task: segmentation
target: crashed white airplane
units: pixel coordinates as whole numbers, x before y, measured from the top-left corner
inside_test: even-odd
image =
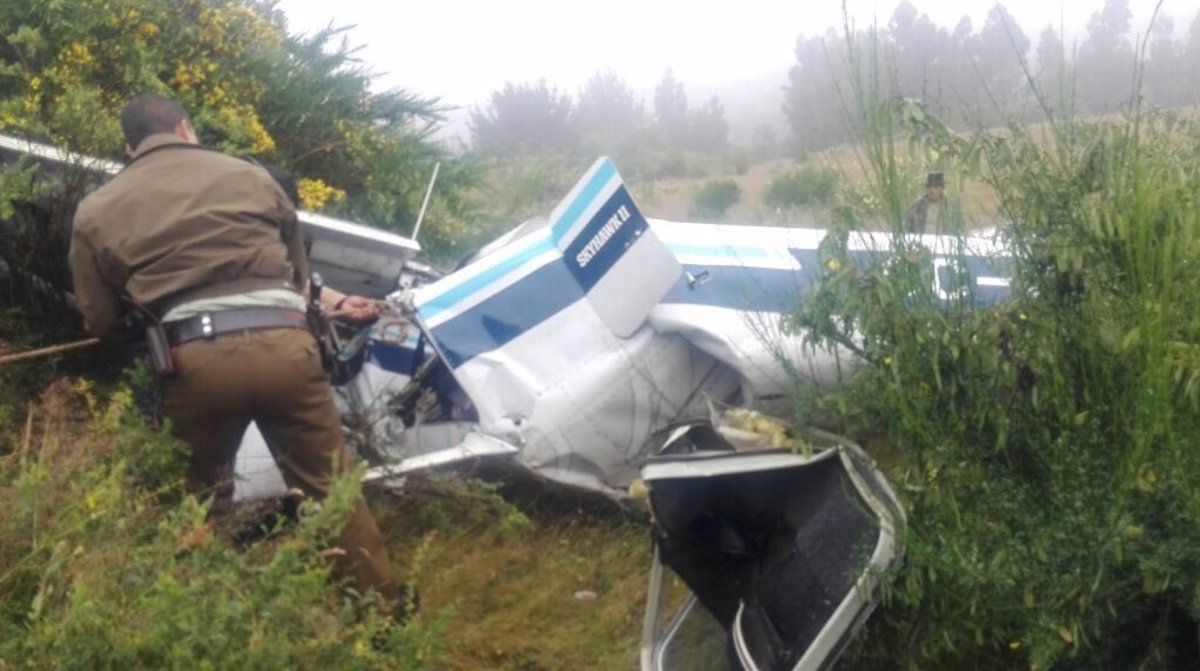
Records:
[[[548,219],[528,221],[479,251],[468,264],[437,280],[402,269],[418,248],[408,239],[376,232],[361,237],[322,217],[304,215],[314,268],[324,273],[330,284],[368,293],[373,287],[356,288],[354,272],[379,286],[378,267],[391,274],[393,317],[385,317],[355,343],[365,361],[360,373],[340,390],[348,410],[369,423],[372,446],[388,460],[367,477],[384,478],[472,457],[503,456],[550,480],[620,497],[656,447],[648,440],[676,422],[706,416],[709,401],[767,409],[784,408],[792,386],[783,361],[818,383],[834,383],[840,367],[853,362],[845,353],[806,347],[801,334],[783,332],[780,318],[797,307],[818,270],[817,248],[826,233],[822,230],[679,223],[643,218],[609,160],[600,159]],[[968,240],[966,257],[956,239],[924,236],[933,253],[933,291],[945,299],[963,288],[958,277],[970,275],[975,299],[986,304],[1007,295],[1007,280],[994,268],[1003,250],[990,240]],[[877,257],[890,251],[890,235],[865,233],[850,239],[852,252]]]
[[[737,449],[730,440],[740,432],[707,422],[714,401],[749,407],[784,409],[793,384],[788,367],[819,383],[835,383],[846,353],[807,347],[801,334],[784,332],[781,317],[797,307],[816,275],[822,230],[678,223],[643,218],[611,162],[601,158],[549,217],[520,225],[473,256],[470,262],[432,282],[402,270],[389,300],[397,316],[383,319],[345,355],[363,358],[362,370],[340,390],[347,411],[368,424],[368,440],[385,462],[371,470],[368,479],[389,479],[434,466],[481,458],[506,459],[548,479],[620,498],[635,479],[646,485],[655,528],[656,550],[641,655],[642,669],[819,669],[831,665],[876,603],[880,574],[897,560],[904,513],[888,484],[860,448],[836,436],[810,431],[806,450],[779,448]],[[1002,248],[989,240],[922,237],[931,252],[934,294],[947,301],[963,291],[982,304],[1007,296]],[[682,578],[693,594],[670,618],[662,618],[664,564]],[[850,250],[868,261],[891,250],[891,235],[864,233],[850,238]],[[346,269],[321,249],[325,230],[311,225],[313,263],[333,276]],[[341,241],[331,251],[353,246],[381,253],[382,246]]]
[[[656,545],[641,653],[642,670],[828,668],[878,601],[880,574],[898,560],[904,513],[889,485],[862,450],[844,439],[814,431],[806,434],[803,448],[746,444],[744,432],[707,421],[715,405],[786,409],[794,370],[819,383],[834,383],[846,354],[807,347],[801,334],[783,332],[780,319],[802,301],[819,268],[817,250],[824,230],[679,223],[643,218],[611,162],[601,158],[548,218],[524,223],[478,252],[470,262],[441,277],[415,261],[420,246],[408,238],[301,212],[312,264],[332,287],[387,299],[393,311],[354,338],[342,353],[356,374],[336,390],[359,444],[375,463],[366,478],[389,483],[426,469],[479,459],[502,459],[549,480],[620,498],[636,480],[648,490]],[[933,291],[946,300],[964,290],[982,304],[1007,296],[1002,249],[992,241],[921,237],[932,253]],[[284,489],[260,436],[252,428],[238,457],[239,497],[257,497]],[[663,566],[678,574],[692,593],[670,618],[664,615]],[[890,235],[864,232],[850,238],[851,251],[868,258],[890,250]],[[36,155],[25,142],[16,152]]]

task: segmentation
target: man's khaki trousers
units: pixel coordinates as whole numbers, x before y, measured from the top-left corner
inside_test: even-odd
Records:
[[[305,330],[281,328],[224,334],[213,339],[188,342],[173,349],[177,373],[167,381],[163,412],[172,421],[174,433],[192,447],[189,486],[194,493],[216,493],[215,509],[230,506],[233,491],[232,466],[243,435],[251,420],[256,421],[287,485],[319,499],[326,497],[334,473],[348,466],[339,420],[328,379],[322,369],[313,336]],[[334,564],[338,573],[351,578],[360,592],[374,586],[385,598],[396,599],[400,594],[392,574],[383,538],[364,500],[360,497],[338,543],[348,553]]]

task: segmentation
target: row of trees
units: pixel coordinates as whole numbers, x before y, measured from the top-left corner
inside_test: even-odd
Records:
[[[1046,111],[1100,114],[1112,112],[1129,102],[1138,76],[1140,94],[1153,104],[1166,107],[1196,104],[1200,97],[1200,12],[1196,15],[1183,39],[1177,39],[1175,21],[1165,14],[1157,14],[1148,36],[1133,36],[1129,0],[1108,0],[1088,21],[1082,43],[1067,45],[1058,29],[1046,25],[1035,45],[1002,4],[996,3],[977,32],[966,16],[951,30],[940,27],[906,0],[898,5],[886,26],[860,30],[849,36],[834,32],[798,39],[786,89],[785,112],[799,149],[821,148],[852,139],[856,131],[845,124],[844,104],[856,65],[851,62],[850,53],[872,59],[886,71],[896,94],[920,100],[932,111],[959,128],[986,126],[1011,120],[1036,118]],[[874,53],[855,52],[853,45],[877,45]]]
[[[470,127],[473,149],[486,156],[504,157],[532,153],[549,153],[590,156],[600,153],[628,154],[642,148],[712,152],[724,149],[729,138],[722,102],[714,95],[698,107],[690,108],[683,84],[668,70],[656,87],[652,110],[647,113],[642,102],[614,70],[595,72],[574,98],[541,80],[527,83],[507,83],[503,89],[493,92],[488,107],[471,110]]]
[[[993,6],[978,31],[966,16],[951,30],[936,24],[907,0],[901,1],[885,26],[797,38],[796,61],[789,73],[783,112],[793,134],[792,145],[800,151],[822,148],[853,139],[856,129],[846,123],[852,73],[871,66],[883,69],[892,90],[885,93],[920,100],[926,108],[960,129],[1042,117],[1046,111],[1091,115],[1111,113],[1130,101],[1134,90],[1155,105],[1167,107],[1195,104],[1200,97],[1200,13],[1180,38],[1173,18],[1160,12],[1147,35],[1133,35],[1129,0],[1109,0],[1089,19],[1082,42],[1068,44],[1058,28],[1045,26],[1035,44],[1000,2]],[[504,157],[532,153],[592,156],[602,152],[626,157],[649,150],[719,151],[727,147],[728,127],[721,101],[715,95],[698,107],[689,107],[683,84],[668,70],[656,87],[650,111],[614,70],[596,72],[574,97],[544,82],[511,83],[493,93],[489,105],[470,111],[471,147],[483,155]]]

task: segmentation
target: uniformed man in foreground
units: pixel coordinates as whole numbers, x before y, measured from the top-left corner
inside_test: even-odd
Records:
[[[233,492],[232,464],[248,422],[256,421],[288,485],[318,499],[326,496],[334,473],[348,466],[337,410],[306,315],[305,289],[308,267],[293,205],[264,168],[199,145],[189,117],[176,102],[150,93],[130,101],[120,119],[131,163],[110,181],[80,202],[70,245],[75,294],[89,331],[108,340],[120,336],[129,301],[162,322],[168,352],[163,411],[176,435],[192,447],[188,488],[199,494],[215,494],[214,511],[229,507]],[[373,587],[403,610],[404,592],[395,581],[381,533],[364,501],[360,497],[337,545],[345,551],[334,566],[362,592]],[[325,289],[319,300],[354,318],[375,317],[373,302]]]

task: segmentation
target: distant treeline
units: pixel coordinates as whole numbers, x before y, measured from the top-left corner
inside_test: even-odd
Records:
[[[1025,121],[1062,113],[1090,115],[1110,113],[1129,103],[1135,94],[1160,107],[1195,105],[1200,99],[1200,13],[1193,17],[1183,38],[1176,38],[1176,22],[1165,13],[1157,14],[1148,35],[1133,34],[1129,0],[1110,0],[1086,22],[1086,36],[1069,44],[1057,28],[1045,25],[1034,43],[1001,2],[992,7],[979,31],[966,16],[951,30],[938,25],[907,0],[898,5],[886,25],[845,32],[832,29],[821,36],[799,36],[795,48],[796,60],[782,86],[786,96],[783,111],[793,136],[781,140],[766,122],[754,133],[753,147],[766,155],[786,149],[799,153],[831,146],[856,138],[857,129],[847,119],[853,81],[850,73],[878,66],[891,89],[885,94],[916,99],[956,129],[984,127],[1012,120]],[[712,152],[727,148],[728,129],[721,100],[714,95],[698,108],[690,108],[681,82],[668,70],[657,86],[649,111],[618,74],[610,70],[596,73],[575,97],[541,82],[508,85],[492,94],[489,106],[472,110],[470,121],[472,150],[490,157],[549,152],[568,155],[625,154],[665,150]],[[850,56],[872,59],[872,63],[852,63]]]
[[[894,88],[893,93],[922,101],[928,109],[957,128],[973,128],[1007,121],[1044,118],[1046,112],[1091,115],[1112,113],[1130,102],[1135,92],[1153,105],[1171,107],[1196,104],[1200,98],[1200,12],[1193,18],[1184,39],[1177,39],[1174,20],[1164,13],[1157,14],[1148,35],[1134,35],[1129,0],[1107,0],[1101,10],[1091,15],[1082,42],[1066,45],[1060,30],[1048,25],[1041,30],[1035,45],[1002,4],[994,5],[978,32],[966,16],[951,30],[938,26],[906,0],[898,5],[886,26],[856,31],[852,36],[834,32],[797,40],[797,61],[789,73],[785,111],[798,148],[819,149],[851,139],[856,131],[845,124],[842,102],[849,93],[853,66],[849,53],[873,53]],[[878,49],[850,49],[851,43]]]
[[[642,102],[614,70],[596,72],[574,98],[541,80],[532,83],[506,84],[504,88],[493,92],[488,108],[472,110],[469,122],[473,150],[483,155],[504,157],[535,153],[549,153],[592,156],[599,152],[627,156],[647,150],[682,150],[716,152],[724,149],[728,141],[728,127],[720,100],[714,95],[699,107],[690,108],[683,84],[668,69],[656,87],[652,110],[646,111]]]

